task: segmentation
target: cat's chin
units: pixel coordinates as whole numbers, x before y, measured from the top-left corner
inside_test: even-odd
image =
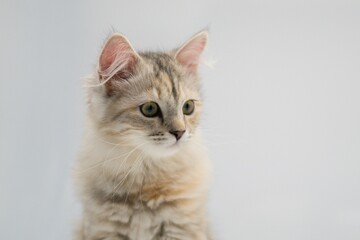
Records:
[[[150,144],[142,149],[145,154],[154,159],[161,159],[171,157],[175,155],[180,152],[182,147],[184,147],[182,142],[173,142],[173,143],[155,144]]]

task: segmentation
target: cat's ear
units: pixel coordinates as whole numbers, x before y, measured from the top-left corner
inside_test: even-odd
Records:
[[[106,42],[102,50],[99,58],[98,67],[98,72],[100,77],[100,81],[106,81],[105,85],[109,90],[113,90],[115,84],[114,81],[120,81],[125,80],[131,76],[134,71],[136,65],[141,57],[135,52],[128,40],[123,36],[119,34],[112,34]]]
[[[197,72],[197,68],[199,64],[200,60],[200,57],[203,51],[206,46],[208,39],[208,32],[206,31],[202,31],[191,38],[177,50],[175,54],[175,58],[182,66],[186,68],[188,72],[192,74],[196,74]]]

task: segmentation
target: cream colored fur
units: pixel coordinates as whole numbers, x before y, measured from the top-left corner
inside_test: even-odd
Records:
[[[164,86],[170,82],[169,76],[162,74],[153,75],[153,79],[149,79],[149,70],[154,57],[139,54],[143,59],[137,63],[137,68],[127,83],[118,82],[122,92],[129,84],[128,92],[133,92],[133,96],[129,97],[123,92],[119,98],[106,96],[106,87],[103,83],[99,86],[88,88],[88,105],[83,142],[74,173],[77,188],[81,198],[83,209],[83,217],[74,239],[79,240],[176,240],[211,240],[206,214],[206,199],[209,179],[210,167],[206,150],[202,143],[198,123],[201,111],[201,101],[197,85],[185,81],[198,81],[197,75],[188,72],[187,67],[179,65],[176,61],[176,55],[173,63],[174,71],[179,73],[176,78],[177,98],[173,98],[171,91],[166,91]],[[163,117],[171,119],[168,124],[162,125],[158,119],[147,119],[141,115],[137,106],[140,99],[156,101],[163,110]],[[196,108],[197,112],[190,116],[183,116],[180,109],[184,101],[190,98],[197,99]],[[153,143],[148,138],[148,134],[156,128],[162,132],[165,140],[159,146]],[[185,128],[186,132],[178,142],[165,129],[170,126],[180,128]],[[101,80],[96,72],[89,80],[91,86],[98,85]],[[109,116],[125,109],[125,116],[111,121]],[[136,121],[155,121],[150,123],[152,127],[134,125]],[[147,89],[144,81],[154,81],[155,85],[153,89]],[[137,87],[138,93],[133,89],[132,80]],[[190,59],[194,62],[194,56]],[[133,108],[132,102],[136,103]]]

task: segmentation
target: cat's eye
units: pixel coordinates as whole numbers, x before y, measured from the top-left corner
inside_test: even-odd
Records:
[[[143,115],[147,117],[153,117],[158,116],[160,109],[158,105],[154,102],[148,102],[146,103],[145,103],[140,106],[140,110]]]
[[[182,109],[183,113],[183,114],[188,115],[192,114],[195,108],[195,105],[193,100],[189,100],[185,102]]]

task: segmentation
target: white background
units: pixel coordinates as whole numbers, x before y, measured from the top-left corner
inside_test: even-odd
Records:
[[[0,240],[63,240],[71,238],[71,230],[79,212],[79,206],[73,192],[70,175],[81,137],[84,108],[81,79],[91,72],[104,39],[113,27],[129,37],[136,49],[170,49],[179,45],[194,33],[206,27],[210,27],[210,41],[204,57],[215,65],[212,69],[202,65],[203,84],[206,110],[203,120],[204,131],[214,165],[214,178],[209,203],[210,217],[218,240],[291,240],[330,239],[353,240],[360,238],[360,1],[339,0],[335,1],[316,0],[294,1],[193,1],[189,0],[175,1],[156,0],[146,1],[21,1],[0,0]]]

